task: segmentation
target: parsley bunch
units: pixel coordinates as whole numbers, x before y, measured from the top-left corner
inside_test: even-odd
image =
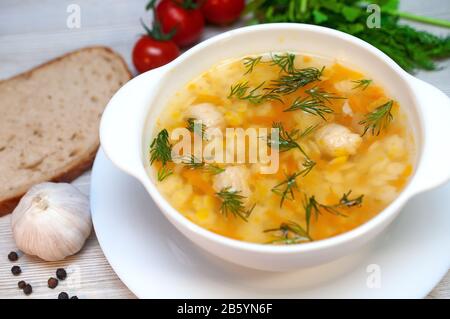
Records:
[[[442,38],[423,31],[416,30],[410,26],[399,24],[399,19],[402,18],[450,28],[450,21],[417,16],[411,14],[398,11],[399,0],[373,0],[369,1],[353,0],[250,0],[245,11],[250,14],[252,23],[292,22],[314,24],[333,28],[356,36],[370,43],[388,55],[406,70],[410,72],[416,69],[432,70],[436,68],[435,59],[450,57],[450,37]],[[372,11],[367,12],[367,7],[371,4],[377,4],[380,8],[380,28],[368,28],[366,19],[371,15]]]

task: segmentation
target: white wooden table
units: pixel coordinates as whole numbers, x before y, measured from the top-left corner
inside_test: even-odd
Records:
[[[124,1],[120,0],[2,0],[0,4],[0,79],[7,78],[70,50],[89,45],[107,45],[122,54],[131,67],[131,59],[130,54],[133,44],[142,30],[139,21],[141,17],[148,19],[144,10],[147,0]],[[26,296],[17,288],[17,280],[24,280],[33,285],[33,294],[28,298],[56,298],[59,292],[64,291],[82,298],[135,298],[117,277],[105,259],[94,233],[90,238],[81,253],[62,262],[48,263],[23,255],[16,264],[21,265],[23,273],[20,277],[13,277],[10,271],[12,264],[7,258],[8,251],[15,250],[15,246],[10,229],[10,216],[0,218],[0,298],[22,298]],[[414,13],[450,20],[450,1],[446,0],[402,0],[402,9]],[[419,72],[417,76],[435,85],[450,95],[450,59],[441,63],[443,69],[432,72]],[[66,24],[67,8],[70,4],[77,4],[81,9],[81,29],[69,29]],[[55,276],[55,269],[64,266],[69,272],[68,280],[63,281],[54,291],[47,288],[47,281],[50,276]],[[430,294],[429,298],[450,298],[450,271],[441,282]],[[89,186],[89,173],[82,177],[76,183],[83,191],[88,192]],[[443,35],[450,34],[449,30],[413,24],[416,26]],[[215,33],[219,29],[209,29],[206,36]]]

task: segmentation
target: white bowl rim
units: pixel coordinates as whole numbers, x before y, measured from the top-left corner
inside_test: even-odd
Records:
[[[159,191],[148,175],[144,167],[141,168],[143,172],[137,174],[124,167],[120,168],[139,179],[164,214],[168,214],[170,219],[174,220],[196,234],[218,244],[223,245],[235,250],[273,254],[292,254],[331,249],[335,247],[354,240],[364,235],[395,215],[406,202],[410,198],[422,190],[412,188],[414,176],[410,178],[409,182],[393,202],[371,219],[349,231],[327,238],[295,245],[271,245],[247,242],[223,236],[206,229],[194,223],[173,207],[169,202]],[[411,76],[407,73],[388,56],[380,50],[360,39],[340,31],[315,25],[292,23],[271,23],[244,27],[225,32],[210,38],[189,49],[178,58],[157,70],[161,70],[161,76],[177,65],[182,63],[189,56],[204,48],[237,34],[243,34],[262,30],[269,31],[279,29],[290,29],[296,31],[314,31],[324,33],[339,38],[343,41],[348,41],[376,55],[387,65],[405,82],[408,89],[408,94],[414,102],[416,108],[419,103],[410,83]],[[419,156],[415,168],[417,173],[420,166],[420,159],[421,151],[417,151]],[[420,129],[424,127],[423,118],[419,117]]]

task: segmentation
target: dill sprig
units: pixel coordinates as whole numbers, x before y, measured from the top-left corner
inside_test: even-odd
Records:
[[[289,108],[285,109],[284,112],[290,112],[300,110],[313,115],[320,116],[324,120],[326,120],[325,114],[329,114],[335,112],[331,108],[324,104],[323,102],[311,97],[305,97],[303,98],[299,98],[295,99],[293,103],[291,104]]]
[[[189,156],[186,156],[181,158],[181,163],[185,165],[187,168],[192,169],[199,169],[204,167],[205,166],[205,162],[199,159],[193,155]]]
[[[243,201],[246,197],[239,194],[239,191],[232,191],[229,186],[216,193],[216,194],[222,201],[220,208],[221,211],[224,216],[228,216],[228,214],[232,214],[236,217],[238,217],[247,222],[247,220],[254,208],[256,204],[251,207],[250,209],[246,210]]]
[[[164,166],[163,166],[158,170],[157,174],[157,178],[159,182],[163,181],[166,178],[172,174],[173,174],[173,170]]]
[[[362,135],[363,137],[369,129],[373,135],[379,135],[382,130],[387,128],[392,120],[393,120],[393,116],[391,112],[393,104],[392,99],[384,104],[378,107],[373,111],[365,115],[365,119],[359,122],[360,125],[365,125],[364,131]]]
[[[362,203],[364,196],[365,195],[361,195],[355,198],[351,199],[349,197],[352,191],[350,189],[346,194],[345,192],[339,202],[338,206],[343,207],[347,207],[360,206]]]
[[[280,196],[281,196],[280,204],[280,208],[281,208],[285,200],[293,200],[295,199],[294,190],[299,190],[296,180],[297,177],[301,175],[301,172],[297,172],[286,176],[286,179],[280,183],[274,186],[271,190],[274,193]]]
[[[305,93],[309,95],[312,98],[318,101],[325,102],[330,102],[330,100],[335,99],[345,99],[345,97],[341,97],[336,95],[333,93],[328,92],[324,90],[321,87],[317,86],[312,87],[312,88],[305,90]]]
[[[286,130],[281,122],[273,122],[272,127],[277,129],[279,130],[278,149],[279,152],[285,152],[290,150],[294,148],[297,148],[303,152],[302,148],[301,147],[296,141],[299,137],[299,131],[298,129],[294,129],[290,131]],[[273,147],[275,142],[271,139],[268,140],[268,145],[269,147]]]
[[[295,54],[290,53],[286,53],[281,55],[277,54],[271,55],[271,65],[275,65],[279,67],[281,72],[282,71],[283,71],[290,74],[295,72],[295,68],[294,63],[296,58]]]
[[[312,82],[319,81],[323,71],[324,67],[320,69],[313,67],[308,67],[310,68],[296,69],[289,73],[283,75],[278,79],[272,80],[270,86],[264,89],[273,94],[286,95],[292,93]]]
[[[356,84],[352,89],[362,88],[360,89],[364,90],[368,88],[367,87],[371,84],[373,80],[369,79],[360,79],[362,80],[357,80],[351,81]]]
[[[225,169],[217,165],[213,164],[211,164],[207,163],[204,167],[204,169],[213,175],[216,175],[221,173],[225,171]]]
[[[314,125],[307,127],[304,131],[300,132],[301,131],[297,129],[293,129],[290,131],[286,130],[282,122],[273,122],[272,127],[278,129],[279,131],[278,148],[279,152],[285,152],[295,148],[299,149],[306,158],[309,158],[306,153],[297,141],[299,138],[304,138],[313,132],[319,125]],[[268,142],[268,146],[271,147],[274,145],[275,141],[269,138]]]
[[[327,205],[319,203],[315,198],[315,196],[308,197],[305,195],[303,204],[305,212],[306,228],[307,233],[309,234],[310,224],[311,218],[313,215],[317,219],[320,214],[322,210],[334,215],[344,217],[348,217],[339,210],[345,208],[349,208],[354,206],[358,206],[362,205],[364,194],[354,198],[349,198],[351,191],[350,189],[348,192],[343,194],[343,195],[337,204],[331,205]]]
[[[296,244],[307,241],[311,241],[313,240],[307,232],[298,224],[292,221],[287,221],[289,222],[282,223],[279,228],[268,229],[264,231],[266,233],[271,232],[275,232],[276,239],[272,241],[268,242],[268,244]]]
[[[248,84],[248,81],[245,82],[242,82],[235,85],[231,86],[230,92],[228,96],[229,99],[235,97],[241,100],[246,100],[253,104],[259,104],[265,101],[274,100],[282,101],[279,95],[272,92],[259,93],[258,91],[264,86],[265,82],[263,82],[256,87],[251,90]]]
[[[319,116],[323,119],[326,120],[325,114],[329,114],[334,112],[333,109],[326,105],[326,103],[333,99],[344,99],[344,97],[337,96],[333,93],[330,93],[317,86],[313,86],[315,87],[305,90],[305,93],[309,96],[301,98],[296,98],[289,108],[285,109],[284,112],[289,112],[293,111],[300,110],[313,115]]]
[[[243,60],[243,63],[246,69],[246,72],[243,74],[246,75],[252,73],[257,64],[259,64],[261,61],[262,60],[262,56],[257,56],[259,57],[248,57]]]
[[[186,127],[189,131],[193,133],[197,131],[199,131],[201,135],[201,137],[205,137],[206,125],[202,123],[196,122],[198,121],[194,118],[188,118]]]
[[[159,170],[157,176],[159,181],[163,180],[172,174],[172,170],[167,168],[166,164],[172,160],[171,155],[172,145],[170,144],[168,131],[166,129],[162,129],[153,140],[150,146],[150,162],[151,166],[155,161],[161,162],[162,166]]]
[[[198,159],[198,158],[193,155],[192,155],[182,159],[182,162],[187,168],[192,169],[202,169],[212,174],[212,175],[216,175],[221,173],[225,171],[225,169],[217,165],[209,163],[207,163]]]
[[[286,130],[281,122],[274,122],[272,125],[273,128],[277,128],[279,131],[279,136],[277,144],[279,152],[285,152],[290,150],[296,148],[304,155],[305,159],[302,165],[305,168],[297,174],[300,176],[306,176],[313,168],[316,164],[308,155],[301,146],[296,140],[303,138],[312,133],[319,125],[308,126],[302,133],[298,129],[294,129],[290,131]],[[273,147],[275,141],[269,138],[268,143],[268,147]]]
[[[171,154],[172,146],[169,141],[169,135],[167,130],[163,128],[157,135],[152,142],[150,146],[150,165],[157,161],[161,162],[163,166],[167,163],[171,161]]]
[[[301,170],[299,175],[304,177],[309,174],[314,167],[315,167],[316,163],[316,162],[312,160],[308,157],[307,157],[302,164],[303,168],[302,172]]]
[[[304,138],[308,136],[314,132],[320,125],[319,124],[315,124],[315,125],[308,126],[306,129],[301,132],[300,137],[300,138]]]

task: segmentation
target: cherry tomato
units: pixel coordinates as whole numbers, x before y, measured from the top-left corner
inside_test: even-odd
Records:
[[[202,7],[202,11],[206,20],[211,23],[220,25],[224,25],[229,24],[237,20],[240,16],[245,6],[245,0],[206,0]]]
[[[178,45],[183,47],[191,45],[199,40],[202,34],[204,27],[204,19],[200,9],[197,6],[192,0],[162,0],[156,7],[156,16],[162,26],[162,30],[166,33],[170,33],[175,29],[175,33],[172,40]],[[190,4],[189,9],[185,4]]]
[[[155,68],[159,67],[168,63],[173,60],[180,55],[180,50],[173,41],[169,40],[157,40],[148,35],[146,35],[141,37],[135,45],[132,54],[133,62],[138,72],[142,73]]]

